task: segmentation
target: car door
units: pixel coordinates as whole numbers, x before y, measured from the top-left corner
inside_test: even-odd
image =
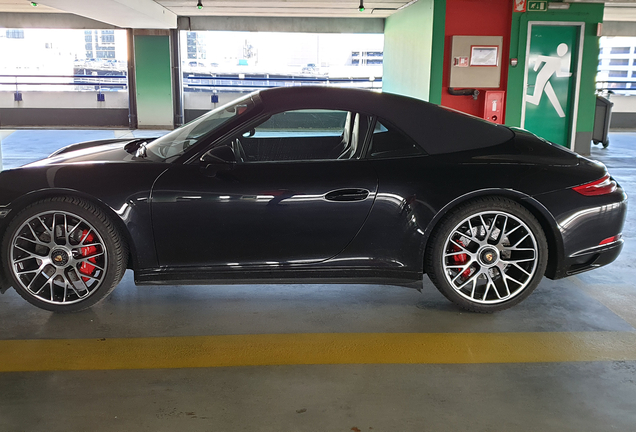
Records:
[[[367,117],[344,111],[322,110],[298,110],[274,114],[257,126],[238,133],[234,138],[216,144],[214,148],[232,149],[238,161],[212,169],[199,161],[171,167],[155,183],[152,194],[152,218],[159,264],[164,267],[244,265],[249,266],[320,262],[336,255],[351,242],[363,225],[374,201],[377,187],[377,177],[369,162],[360,158],[367,124]]]

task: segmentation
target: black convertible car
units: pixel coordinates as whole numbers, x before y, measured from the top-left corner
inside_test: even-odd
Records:
[[[96,141],[71,145],[38,162],[0,173],[0,221],[4,235],[1,252],[3,292],[12,285],[23,298],[35,305],[51,311],[76,311],[92,306],[110,293],[128,267],[134,270],[136,284],[224,284],[254,282],[306,282],[383,283],[421,288],[424,272],[447,298],[463,308],[484,313],[504,309],[525,299],[545,275],[553,280],[611,263],[621,251],[627,196],[602,166],[522,130],[511,129],[407,97],[360,90],[300,87],[271,89],[253,93],[217,109],[158,139]]]

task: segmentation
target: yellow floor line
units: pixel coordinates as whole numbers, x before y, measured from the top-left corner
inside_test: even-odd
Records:
[[[0,372],[31,371],[141,369],[284,365],[335,364],[448,364],[514,363],[636,360],[636,332],[548,332],[538,333],[349,333],[234,335],[178,337],[91,339],[0,340]]]

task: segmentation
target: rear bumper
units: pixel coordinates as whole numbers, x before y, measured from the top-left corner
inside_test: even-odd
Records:
[[[624,243],[622,239],[613,243],[595,247],[580,251],[565,259],[563,264],[560,269],[561,273],[556,278],[564,277],[580,273],[600,267],[611,263],[618,257],[622,250]]]
[[[535,197],[552,215],[554,219],[553,232],[555,241],[551,245],[548,269],[545,276],[551,279],[557,279],[597,268],[612,262],[617,258],[623,248],[623,239],[606,244],[601,244],[608,239],[622,233],[627,211],[627,196],[620,185],[615,192],[605,195],[590,197],[583,196],[572,190],[567,189]]]

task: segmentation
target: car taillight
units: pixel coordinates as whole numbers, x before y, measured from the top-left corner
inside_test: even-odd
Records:
[[[611,179],[608,173],[605,176],[598,180],[572,188],[572,189],[581,194],[587,196],[594,196],[603,195],[611,193],[615,191],[617,187],[617,183]]]
[[[607,238],[603,240],[599,243],[599,245],[603,245],[613,243],[621,239],[622,238],[622,234],[618,234],[618,235]]]

